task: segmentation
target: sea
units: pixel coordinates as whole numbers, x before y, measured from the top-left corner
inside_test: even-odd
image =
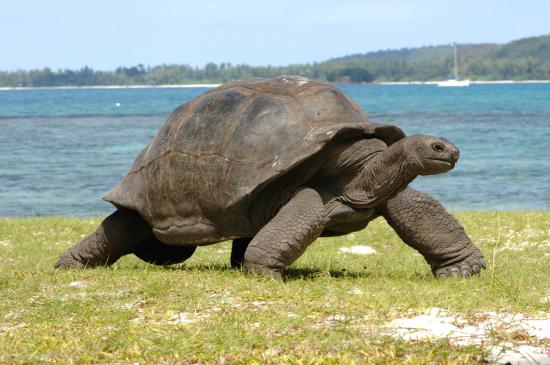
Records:
[[[134,159],[153,137],[174,108],[209,89],[197,88],[101,88],[0,90],[0,216],[99,216],[111,213],[115,209],[101,199],[128,171]],[[463,88],[439,88],[434,85],[368,85],[337,85],[340,89],[357,102],[376,123],[398,125],[408,134],[418,133],[443,136],[454,142],[462,153],[454,171],[436,176],[420,176],[412,183],[413,187],[431,194],[452,211],[550,210],[550,84],[476,84]]]

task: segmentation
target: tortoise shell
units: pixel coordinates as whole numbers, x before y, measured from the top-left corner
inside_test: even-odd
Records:
[[[339,140],[377,137],[390,144],[405,136],[398,127],[373,125],[357,105],[333,86],[294,76],[283,76],[272,79],[249,79],[220,86],[176,108],[154,138],[138,156],[128,174],[104,199],[116,206],[135,210],[151,225],[155,234],[161,241],[171,244],[208,244],[236,237],[246,237],[254,234],[259,228],[250,219],[251,204],[268,185],[289,171],[299,169],[326,146]]]

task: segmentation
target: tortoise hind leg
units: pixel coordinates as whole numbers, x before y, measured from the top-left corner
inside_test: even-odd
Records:
[[[253,238],[238,238],[233,240],[232,245],[231,256],[230,261],[231,267],[237,269],[241,267],[244,261],[244,256],[247,248],[252,239]]]
[[[66,250],[60,257],[54,266],[57,268],[80,268],[102,266],[107,266],[112,264],[122,256],[131,253],[142,240],[152,234],[151,226],[136,212],[128,209],[119,209],[107,217],[95,231],[76,245]]]
[[[140,248],[135,250],[133,253],[142,260],[155,265],[166,265],[175,264],[183,262],[193,255],[194,251],[196,250],[196,246],[176,246],[168,245],[160,241],[152,234],[140,243]]]

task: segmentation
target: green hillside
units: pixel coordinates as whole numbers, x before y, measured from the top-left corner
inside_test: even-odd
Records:
[[[129,67],[120,67],[113,71],[96,71],[88,67],[84,67],[78,70],[52,70],[48,68],[37,70],[21,70],[10,72],[0,72],[0,87],[31,86],[140,85],[184,84],[191,83],[225,83],[233,80],[251,77],[273,77],[285,74],[295,74],[322,81],[339,82],[430,81],[444,80],[449,77],[453,69],[453,48],[449,45],[441,45],[395,50],[385,50],[336,58],[319,63],[282,66],[257,66],[207,63],[202,69],[183,64],[158,65],[153,67],[141,65]],[[550,35],[545,35],[517,40],[504,44],[457,44],[460,77],[474,80],[550,80]]]
[[[359,60],[366,61],[402,61],[410,63],[429,63],[449,58],[452,54],[452,49],[451,45],[441,45],[437,46],[427,46],[419,48],[405,48],[397,50],[384,50],[360,54],[356,54],[332,59],[331,61],[355,61]],[[492,51],[499,47],[499,45],[493,44],[456,44],[462,56],[486,55]]]
[[[458,63],[461,77],[473,80],[550,80],[550,35],[543,36],[526,38],[503,44],[457,44],[459,58]],[[328,64],[340,65],[351,64],[371,71],[376,81],[428,81],[445,79],[452,72],[453,64],[453,51],[450,45],[380,51],[337,58],[327,61]],[[394,64],[394,68],[391,73],[387,72],[389,64]]]
[[[366,61],[402,61],[410,63],[430,63],[435,60],[439,60],[447,58],[452,50],[449,45],[440,45],[438,46],[427,46],[419,48],[405,48],[397,50],[383,50],[361,54],[356,54],[333,59],[330,61],[355,61],[359,60]],[[476,53],[478,50],[485,49],[494,45],[482,44],[484,45],[459,45],[461,51],[471,53],[474,49]]]

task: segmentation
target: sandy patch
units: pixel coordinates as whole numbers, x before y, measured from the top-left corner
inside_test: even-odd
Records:
[[[531,364],[550,365],[550,356],[543,349],[529,345],[523,345],[515,346],[509,343],[508,344],[492,347],[488,361],[496,362],[498,364],[509,364],[516,365]]]
[[[376,250],[368,246],[352,246],[348,247],[340,247],[339,251],[343,253],[353,254],[360,255],[368,255],[376,253]]]
[[[86,286],[85,282],[81,281],[74,281],[70,283],[66,286],[73,287],[82,287]]]
[[[127,303],[122,305],[121,309],[128,309],[135,310],[136,317],[130,321],[133,325],[143,324],[160,326],[171,325],[188,325],[202,321],[210,317],[210,313],[206,311],[199,312],[195,311],[191,312],[178,312],[170,310],[165,312],[160,312],[155,309],[156,300],[145,298],[131,303]]]
[[[501,231],[501,243],[496,252],[509,251],[522,251],[531,248],[546,248],[550,247],[550,229],[533,228],[529,223],[526,226],[519,230],[515,229],[509,229]],[[486,243],[493,244],[492,239],[488,239]]]
[[[504,243],[501,247],[497,248],[496,252],[511,251],[523,251],[530,248],[543,248],[550,247],[550,241],[534,242],[526,241],[523,241],[519,242],[512,242]]]
[[[17,323],[15,324],[0,324],[0,333],[5,333],[19,329],[23,328],[27,328],[29,326],[25,323]]]
[[[182,325],[193,323],[197,321],[199,319],[195,318],[194,317],[193,319],[191,314],[186,312],[181,312],[176,314],[172,315],[169,321],[172,324],[184,324]]]
[[[331,326],[338,323],[344,322],[349,320],[349,319],[346,315],[340,314],[332,314],[334,315],[330,315],[326,318],[325,319],[323,323],[328,326]]]
[[[347,293],[354,295],[359,295],[359,296],[364,294],[363,290],[362,290],[358,288],[354,288]]]
[[[204,320],[209,317],[209,313],[193,312],[178,312],[168,311],[164,313],[157,313],[153,311],[139,311],[138,309],[137,315],[134,319],[130,320],[131,323],[136,324],[144,323],[148,325],[164,326],[167,325],[190,325]]]
[[[267,307],[273,303],[266,301],[253,301],[249,303],[252,305],[253,310],[265,309],[269,308]]]
[[[234,308],[241,308],[243,305],[234,297],[233,297],[229,291],[224,291],[220,292],[209,295],[209,297],[214,299],[219,305],[223,307],[228,306]]]
[[[317,329],[324,328],[328,328],[339,325],[344,325],[349,326],[352,322],[356,322],[356,318],[351,317],[340,313],[336,313],[328,315],[324,318],[320,319],[313,316],[308,316],[311,321],[316,323],[311,323],[311,328]]]
[[[489,348],[491,353],[489,361],[503,364],[507,363],[518,364],[550,364],[550,317],[546,314],[541,318],[529,317],[523,314],[516,314],[487,312],[474,315],[474,320],[468,320],[450,314],[444,310],[437,308],[432,308],[427,313],[409,318],[399,318],[392,321],[385,326],[392,336],[401,338],[405,340],[448,339],[451,344],[456,346],[479,345]]]

